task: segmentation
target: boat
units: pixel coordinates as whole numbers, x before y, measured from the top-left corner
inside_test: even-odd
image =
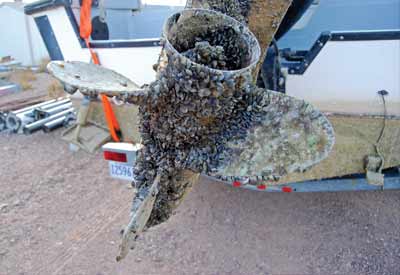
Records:
[[[291,191],[303,192],[317,191],[372,190],[392,189],[400,187],[400,179],[397,169],[400,165],[400,30],[398,0],[376,1],[346,0],[332,1],[294,1],[282,23],[267,54],[259,82],[263,86],[310,102],[328,117],[334,128],[336,136],[336,144],[328,158],[304,173],[292,173],[264,191],[280,191],[289,186]],[[92,20],[94,30],[89,45],[98,55],[102,65],[125,76],[140,86],[153,81],[155,77],[153,66],[159,58],[161,48],[160,35],[163,22],[170,15],[185,8],[185,1],[105,1],[102,6],[100,1],[93,1]],[[79,3],[60,0],[45,0],[26,5],[25,12],[34,18],[52,60],[91,62],[91,55],[88,46],[79,34]],[[367,171],[385,176],[385,180],[376,181],[366,178]],[[382,166],[368,167],[369,158],[377,157]],[[383,12],[376,17],[376,8]],[[372,15],[375,20],[370,23]]]

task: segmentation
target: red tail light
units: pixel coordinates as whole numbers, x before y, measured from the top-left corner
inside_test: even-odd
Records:
[[[111,161],[122,162],[126,163],[127,162],[127,158],[126,154],[122,153],[108,151],[104,151],[104,159],[107,160]]]
[[[282,192],[287,192],[288,193],[292,192],[292,188],[287,186],[283,186],[285,187],[282,187]]]
[[[240,187],[241,186],[241,182],[237,181],[234,181],[233,183],[233,187]]]
[[[258,186],[257,184],[257,189],[262,190],[266,190],[267,186],[264,184],[259,184]]]

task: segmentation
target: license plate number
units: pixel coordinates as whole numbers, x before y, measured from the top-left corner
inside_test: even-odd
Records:
[[[123,164],[116,162],[109,161],[109,168],[110,176],[114,178],[125,180],[132,181],[134,180],[133,173],[133,166],[129,165]]]

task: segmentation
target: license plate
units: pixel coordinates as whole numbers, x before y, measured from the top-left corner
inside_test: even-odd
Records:
[[[134,180],[133,173],[133,166],[131,165],[122,164],[117,162],[109,161],[109,168],[110,176],[114,178],[125,180],[132,181]]]

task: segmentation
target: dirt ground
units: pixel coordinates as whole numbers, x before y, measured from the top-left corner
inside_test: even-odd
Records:
[[[168,222],[151,229],[138,239],[137,246],[121,264],[115,261],[120,239],[119,232],[128,221],[130,204],[134,192],[127,182],[109,179],[107,164],[99,153],[92,155],[81,152],[70,152],[65,142],[60,139],[61,130],[49,134],[37,133],[29,136],[0,134],[0,275],[29,274],[101,275],[128,274],[276,274],[282,275],[335,274],[400,274],[400,192],[317,193],[313,194],[287,194],[254,192],[232,188],[204,178],[193,189],[176,213]],[[38,74],[31,90],[0,98],[0,105],[34,95],[46,96],[52,79],[46,74]]]
[[[70,152],[66,143],[60,139],[60,131],[49,134],[37,133],[30,136],[0,134],[0,274],[91,274],[95,275],[118,274],[333,274],[400,274],[400,191],[380,192],[294,194],[266,193],[236,189],[204,179],[195,187],[175,214],[168,222],[151,229],[138,239],[137,246],[122,263],[115,263],[120,236],[119,231],[127,223],[132,191],[128,184],[108,178],[107,163],[102,160],[101,154],[89,155],[83,152]]]

